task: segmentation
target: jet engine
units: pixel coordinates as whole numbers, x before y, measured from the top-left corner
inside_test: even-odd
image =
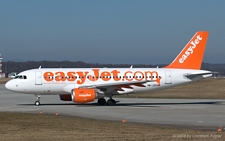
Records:
[[[71,98],[73,102],[83,103],[95,101],[93,100],[97,99],[105,97],[104,96],[104,94],[100,93],[98,93],[96,89],[90,88],[74,88],[76,89],[72,89],[71,92]]]

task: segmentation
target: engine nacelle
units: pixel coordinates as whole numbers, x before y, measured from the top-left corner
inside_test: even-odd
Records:
[[[104,94],[100,94],[96,92],[96,89],[86,88],[74,88],[76,89],[72,89],[71,93],[71,97],[73,102],[83,103],[90,102],[94,101],[96,99],[105,97],[104,96]]]
[[[65,101],[72,101],[71,94],[61,94],[63,95],[59,95],[60,99],[60,100]]]

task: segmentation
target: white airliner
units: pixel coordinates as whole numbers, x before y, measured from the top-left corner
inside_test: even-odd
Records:
[[[116,104],[116,100],[112,99],[113,95],[147,92],[159,90],[193,82],[212,76],[213,72],[204,70],[200,70],[208,36],[208,31],[198,31],[192,38],[171,64],[163,68],[92,68],[45,68],[33,69],[21,72],[16,77],[5,84],[5,87],[9,90],[16,92],[27,94],[33,94],[37,97],[37,101],[35,101],[35,105],[40,105],[40,95],[59,95],[61,100],[82,103],[91,102],[98,98],[98,105],[104,105],[106,104],[112,106]],[[107,103],[104,97],[109,97]]]

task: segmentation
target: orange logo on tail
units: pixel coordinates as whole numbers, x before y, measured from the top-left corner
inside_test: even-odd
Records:
[[[204,54],[204,53],[206,46],[208,36],[208,32],[206,31],[198,31],[193,37],[179,54],[170,65],[169,65],[164,68],[170,68],[187,69],[198,69],[198,71],[201,67],[202,62]]]
[[[185,52],[181,57],[179,60],[180,63],[184,63],[184,62],[189,56],[190,55],[195,52],[194,51],[194,50],[199,43],[202,39],[202,38],[199,34],[196,39],[193,40],[195,41],[191,41],[191,43],[189,44],[191,44],[189,48],[187,48]]]

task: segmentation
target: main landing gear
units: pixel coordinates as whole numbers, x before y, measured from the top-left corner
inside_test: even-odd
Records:
[[[99,98],[101,99],[98,99],[98,104],[101,105],[105,105],[107,103],[108,106],[115,106],[116,105],[116,101],[115,100],[111,98],[106,102],[107,101],[103,98]]]
[[[108,106],[115,106],[116,105],[116,101],[115,100],[111,98],[111,99],[108,100],[107,103]]]
[[[98,104],[101,105],[105,105],[106,104],[106,100],[103,98],[99,98],[98,100]]]
[[[35,95],[37,99],[37,101],[35,101],[35,105],[38,106],[40,105],[40,100],[41,96],[39,95]]]

